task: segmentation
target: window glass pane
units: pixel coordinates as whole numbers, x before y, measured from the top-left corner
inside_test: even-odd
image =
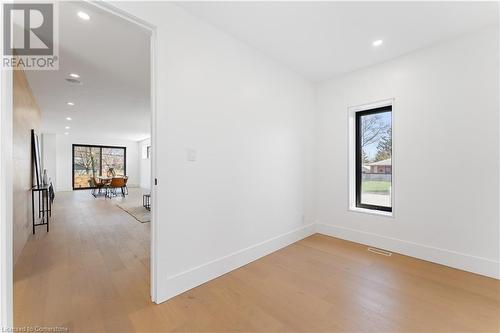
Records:
[[[74,146],[74,155],[73,166],[74,188],[86,188],[94,186],[92,182],[93,177],[99,176],[100,166],[100,149],[95,147],[85,146]]]
[[[102,174],[110,177],[113,176],[125,176],[125,150],[122,148],[102,148]]]
[[[359,163],[361,163],[361,174],[358,178],[361,182],[361,191],[358,204],[383,207],[392,207],[391,197],[392,183],[392,122],[391,111],[385,112],[367,113],[360,116],[358,139],[361,146],[360,148],[361,154]]]
[[[98,179],[99,176],[111,177],[116,176],[126,176],[126,163],[125,158],[127,149],[118,147],[111,147],[79,145],[73,145],[73,188],[76,189],[91,188],[95,187],[94,180],[95,177],[97,182],[102,182],[102,179]]]

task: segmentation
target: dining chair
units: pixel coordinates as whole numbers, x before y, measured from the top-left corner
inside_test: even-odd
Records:
[[[93,195],[95,199],[99,193],[100,194],[102,189],[104,188],[104,184],[95,177],[92,178],[93,184],[93,188],[91,192],[92,196]]]
[[[124,198],[125,196],[125,192],[124,188],[125,186],[125,182],[123,177],[113,177],[108,187],[109,187],[109,191],[110,190],[108,195],[111,199],[111,195],[112,193],[115,197],[117,195],[116,191],[118,190],[116,189],[121,189],[121,193]]]
[[[124,183],[125,194],[128,195],[128,189],[127,184],[128,180],[128,176],[125,176],[123,177]]]

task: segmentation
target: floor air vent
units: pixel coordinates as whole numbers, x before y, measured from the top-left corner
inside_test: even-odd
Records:
[[[391,252],[380,249],[374,248],[369,247],[368,250],[368,251],[378,254],[386,256],[391,256],[392,254]]]

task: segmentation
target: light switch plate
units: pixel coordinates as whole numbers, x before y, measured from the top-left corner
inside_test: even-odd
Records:
[[[187,161],[192,162],[196,161],[197,157],[197,151],[195,149],[189,148],[185,151],[187,151]]]

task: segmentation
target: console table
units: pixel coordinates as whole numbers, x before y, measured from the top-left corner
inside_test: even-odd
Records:
[[[37,226],[46,225],[47,233],[49,230],[49,218],[51,214],[51,201],[49,195],[49,185],[42,185],[40,186],[35,186],[31,188],[32,196],[32,222],[33,234],[35,234],[35,227]],[[35,221],[35,193],[39,194],[38,195],[38,217],[40,221]]]

